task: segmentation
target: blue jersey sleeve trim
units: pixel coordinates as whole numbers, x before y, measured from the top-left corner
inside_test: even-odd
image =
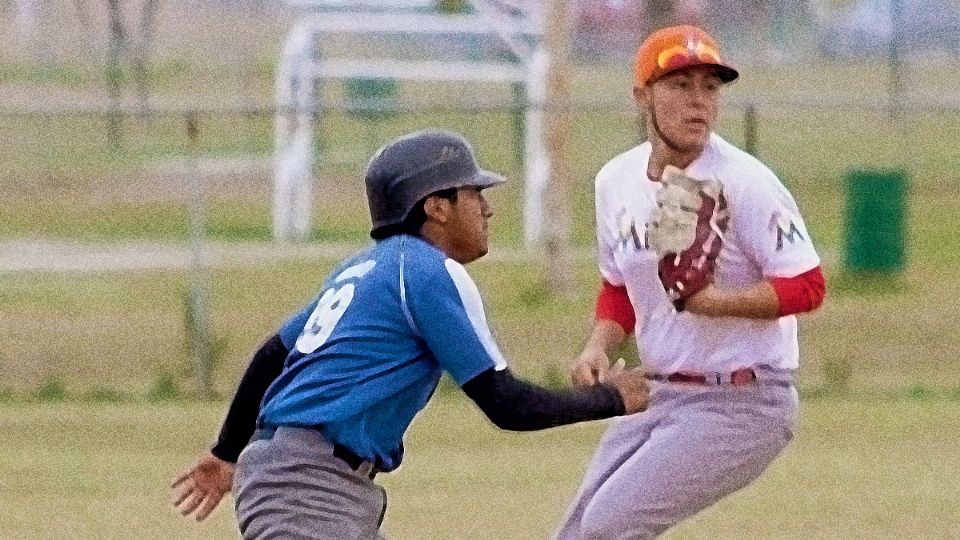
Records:
[[[494,340],[487,322],[482,299],[475,283],[461,264],[451,259],[446,259],[445,264],[448,273],[453,281],[472,327],[487,354],[493,360],[497,371],[506,368],[506,362]]]
[[[486,369],[502,370],[506,365],[487,325],[480,294],[472,280],[460,264],[439,254],[431,254],[431,256],[408,261],[412,268],[408,268],[407,297],[411,314],[421,333],[421,337],[442,369],[448,373],[458,385],[462,385]]]
[[[405,317],[410,328],[413,333],[418,336],[423,336],[414,320],[408,305],[406,294],[405,273],[404,274],[405,260],[405,252],[406,238],[402,237],[400,242],[399,257],[399,285],[401,306]]]

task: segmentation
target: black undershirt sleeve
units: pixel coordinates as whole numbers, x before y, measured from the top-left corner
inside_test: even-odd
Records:
[[[281,374],[288,351],[277,334],[263,344],[253,357],[240,382],[229,408],[216,442],[211,451],[218,458],[235,464],[239,455],[254,433],[260,405],[268,387]]]
[[[463,385],[462,389],[498,428],[514,431],[533,431],[562,425],[623,415],[626,411],[620,393],[610,384],[599,384],[583,389],[552,391],[514,377],[509,369],[499,370],[492,368],[478,375]]]

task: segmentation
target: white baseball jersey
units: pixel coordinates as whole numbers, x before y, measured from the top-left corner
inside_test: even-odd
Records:
[[[646,225],[656,204],[656,194],[663,184],[649,180],[646,173],[652,146],[647,142],[614,158],[601,169],[596,178],[596,206],[599,266],[604,279],[616,286],[625,286],[636,316],[635,334],[642,361],[650,370],[662,373],[681,371],[708,372],[728,372],[744,367],[766,365],[774,368],[795,369],[798,365],[797,321],[795,316],[764,320],[729,317],[707,317],[674,310],[658,277],[656,254],[649,248],[646,238]],[[820,262],[793,197],[772,172],[755,158],[712,134],[703,152],[684,172],[695,178],[720,180],[728,204],[730,220],[717,261],[715,284],[721,288],[741,288],[770,277],[792,277],[817,267]]]

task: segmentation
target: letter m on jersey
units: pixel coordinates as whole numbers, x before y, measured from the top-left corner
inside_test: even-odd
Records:
[[[628,213],[626,208],[622,208],[616,215],[618,227],[618,248],[623,251],[631,242],[635,250],[639,250],[644,248],[644,242],[642,242],[637,230],[635,220]]]
[[[784,246],[784,238],[792,244],[798,239],[803,242],[805,238],[791,218],[783,215],[778,211],[774,211],[770,219],[768,227],[771,232],[776,232],[776,251],[781,251]]]

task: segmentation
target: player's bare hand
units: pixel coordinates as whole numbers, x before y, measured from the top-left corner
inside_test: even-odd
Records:
[[[234,477],[235,464],[219,459],[210,452],[206,452],[197,458],[195,462],[172,482],[171,487],[173,506],[178,509],[183,516],[189,516],[192,512],[196,521],[201,521],[207,518],[220,502],[224,495],[231,491]]]
[[[649,383],[642,370],[638,369],[625,370],[621,369],[623,364],[618,361],[617,365],[621,366],[619,371],[611,372],[607,377],[605,382],[614,386],[620,394],[625,406],[625,410],[626,414],[633,414],[646,410],[649,404]]]
[[[606,353],[600,349],[585,349],[578,358],[571,370],[571,379],[574,386],[581,387],[591,386],[600,382],[605,378],[610,368],[610,360]]]

